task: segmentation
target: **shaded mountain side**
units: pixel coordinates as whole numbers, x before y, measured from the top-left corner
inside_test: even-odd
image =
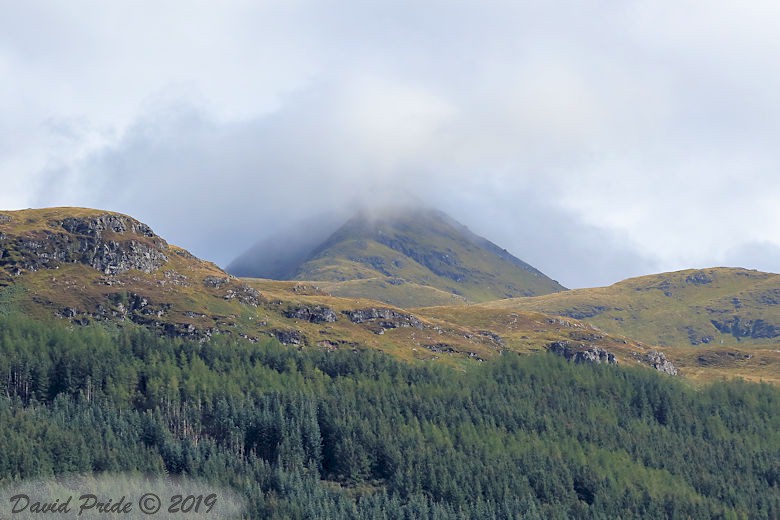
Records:
[[[658,274],[629,279],[607,287],[575,290],[529,299],[515,299],[486,303],[486,307],[497,309],[531,310],[585,320],[610,333],[622,334],[650,343],[668,346],[695,346],[780,345],[780,275],[737,268],[712,268]]]
[[[292,273],[292,279],[331,282],[329,289],[333,294],[367,297],[401,305],[426,305],[451,303],[455,301],[487,301],[492,299],[545,294],[565,290],[560,284],[486,239],[473,233],[469,229],[443,213],[432,209],[404,208],[372,212],[360,212],[310,251],[306,260],[296,265],[273,271]],[[421,298],[414,302],[394,288],[405,285]],[[258,270],[257,274],[273,274],[271,270]],[[271,252],[271,258],[283,258],[280,254]],[[250,255],[240,257],[243,266]],[[360,280],[370,283],[351,283]]]
[[[226,271],[235,276],[255,278],[263,278],[280,280],[291,279],[295,276],[297,268],[308,259],[312,251],[318,247],[324,239],[336,231],[349,216],[342,211],[314,216],[295,223],[261,240],[244,253],[235,259],[226,267]]]

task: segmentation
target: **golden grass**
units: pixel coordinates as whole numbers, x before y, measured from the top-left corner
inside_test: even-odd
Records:
[[[147,299],[149,307],[163,312],[148,319],[161,325],[193,326],[200,332],[217,329],[222,333],[260,339],[278,330],[298,331],[305,341],[299,348],[376,349],[410,362],[441,362],[460,368],[471,366],[473,359],[491,359],[503,351],[538,352],[555,340],[597,345],[615,354],[622,365],[635,365],[648,350],[657,348],[679,367],[683,375],[696,383],[734,377],[780,384],[780,349],[776,345],[752,344],[688,346],[668,343],[680,340],[678,323],[702,318],[703,307],[721,304],[737,293],[749,307],[769,319],[778,312],[774,307],[757,305],[761,295],[778,285],[777,275],[723,269],[708,271],[715,281],[705,288],[684,283],[690,271],[630,280],[611,287],[579,290],[531,298],[514,299],[467,305],[459,298],[451,305],[424,307],[414,304],[427,298],[452,303],[452,296],[440,290],[415,284],[381,287],[388,290],[396,290],[404,305],[395,306],[350,294],[352,285],[388,283],[380,278],[343,282],[306,282],[232,278],[214,264],[199,260],[173,245],[165,250],[169,260],[164,266],[149,274],[135,270],[109,277],[83,264],[69,264],[11,277],[14,290],[1,289],[3,306],[16,308],[41,319],[50,319],[67,307],[76,310],[81,318],[97,314],[100,307],[121,324],[123,300],[135,295]],[[3,233],[14,234],[38,232],[49,227],[49,222],[68,216],[96,216],[107,212],[86,209],[56,208],[1,213],[13,217],[11,222],[0,224]],[[353,323],[342,312],[373,307],[391,308],[400,313],[411,313],[423,324],[422,328],[402,327],[380,330],[376,323]],[[335,323],[314,323],[285,317],[284,312],[292,306],[329,306],[339,318]],[[571,309],[584,312],[597,306],[606,309],[597,315],[584,320],[552,316]],[[257,307],[227,296],[245,290],[247,286],[259,292]],[[216,287],[204,284],[205,277],[217,277],[227,281]]]

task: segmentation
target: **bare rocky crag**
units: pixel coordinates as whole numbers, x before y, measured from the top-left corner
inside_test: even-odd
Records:
[[[283,315],[288,318],[301,320],[312,323],[332,323],[337,321],[338,317],[334,311],[330,308],[325,306],[316,305],[314,306],[297,306],[291,307],[284,311]]]
[[[721,320],[711,320],[711,322],[718,331],[725,334],[730,334],[736,338],[752,338],[773,339],[780,335],[780,328],[761,319],[754,320],[733,316],[732,318]]]
[[[413,327],[419,329],[424,328],[422,323],[418,318],[411,314],[403,313],[387,308],[367,308],[345,311],[341,311],[347,316],[351,322],[358,324],[367,324],[372,331],[377,334],[383,334],[384,331],[402,327]]]
[[[168,261],[168,244],[154,233],[147,225],[125,216],[107,213],[102,215],[89,217],[69,217],[48,222],[48,228],[12,236],[0,233],[0,266],[17,276],[22,270],[31,271],[55,268],[64,263],[79,263],[87,265],[108,275],[115,275],[135,269],[148,273],[155,271]],[[12,220],[8,215],[3,215],[5,224]]]
[[[658,371],[670,375],[678,375],[678,370],[673,363],[668,360],[667,359],[664,353],[654,350],[652,350],[639,360],[650,365]]]
[[[547,351],[560,356],[569,361],[579,364],[583,363],[588,364],[604,364],[616,365],[617,361],[614,355],[603,348],[593,345],[579,344],[573,345],[566,341],[558,341],[550,343],[547,347]]]

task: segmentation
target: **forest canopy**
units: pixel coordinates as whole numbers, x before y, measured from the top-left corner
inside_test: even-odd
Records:
[[[250,518],[736,518],[767,519],[780,517],[780,389],[738,381],[720,382],[700,388],[647,369],[575,365],[549,354],[525,355],[507,353],[492,362],[471,363],[462,371],[430,362],[410,364],[375,351],[295,349],[270,341],[256,343],[220,336],[203,343],[159,337],[141,328],[69,327],[12,315],[0,317],[0,486],[28,478],[70,473],[125,472],[187,475],[232,488],[247,498]]]

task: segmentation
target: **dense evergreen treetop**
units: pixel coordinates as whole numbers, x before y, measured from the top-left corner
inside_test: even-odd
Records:
[[[0,317],[0,482],[70,472],[127,471],[186,474],[235,488],[248,498],[250,518],[775,518],[780,512],[780,390],[769,385],[722,381],[696,390],[682,381],[641,369],[573,365],[551,355],[520,356],[510,353],[462,371],[430,363],[407,364],[373,351],[292,349],[271,341],[261,344],[217,338],[205,343],[160,338],[144,330],[112,330],[95,326],[69,329],[14,316]]]

